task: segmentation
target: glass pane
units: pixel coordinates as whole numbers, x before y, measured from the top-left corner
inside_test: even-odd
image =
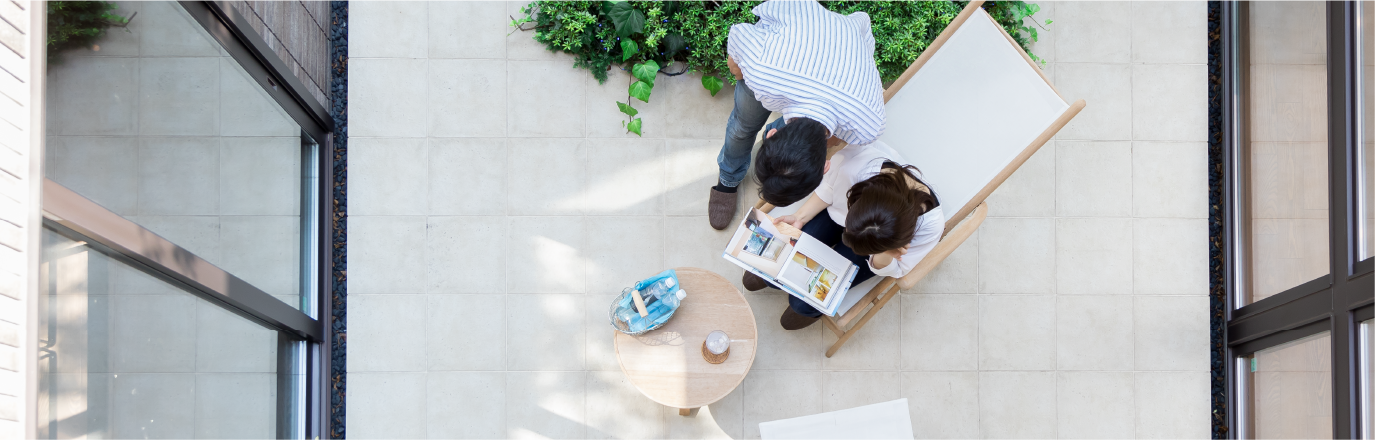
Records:
[[[278,333],[192,295],[77,241],[45,228],[40,267],[38,393],[38,438],[276,438]]]
[[[127,17],[138,13],[126,28],[113,27],[96,45],[56,53],[47,75],[48,121],[46,168],[47,177],[133,221],[297,308],[300,304],[302,172],[303,144],[300,128],[225,50],[177,2],[119,2],[115,13]]]
[[[1324,333],[1257,352],[1251,357],[1250,369],[1252,392],[1248,393],[1250,402],[1249,415],[1253,438],[1332,438],[1332,430],[1330,336]]]
[[[1372,357],[1375,353],[1375,321],[1367,320],[1359,324],[1359,341],[1358,351],[1360,367],[1359,374],[1361,409],[1361,438],[1368,439],[1375,439],[1375,388],[1372,384],[1372,379],[1375,379],[1375,372],[1372,367]]]
[[[1360,174],[1364,182],[1359,193],[1360,217],[1358,240],[1359,258],[1364,259],[1375,255],[1375,2],[1359,2],[1360,12],[1358,24],[1360,34],[1359,45],[1361,61],[1362,117],[1361,143],[1358,149]]]
[[[1243,296],[1244,305],[1273,295],[1329,273],[1327,215],[1328,209],[1325,14],[1325,4],[1321,2],[1249,2],[1249,39],[1247,144],[1244,155],[1249,162],[1248,186],[1250,234],[1249,288]]]

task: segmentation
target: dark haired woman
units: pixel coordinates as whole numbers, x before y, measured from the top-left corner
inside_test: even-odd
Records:
[[[852,284],[857,285],[876,275],[900,277],[905,275],[934,248],[943,233],[945,219],[935,192],[921,180],[917,168],[905,163],[899,154],[881,141],[870,144],[847,147],[835,155],[821,184],[796,213],[778,217],[774,221],[789,223],[833,248],[860,268]],[[789,307],[779,320],[786,330],[806,328],[823,314],[803,301],[789,295]],[[764,280],[746,272],[743,284],[752,291],[768,286]],[[818,216],[824,210],[828,215]]]

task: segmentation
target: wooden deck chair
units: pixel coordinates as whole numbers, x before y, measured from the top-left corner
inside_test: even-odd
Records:
[[[1082,99],[1070,104],[1058,92],[1037,65],[998,23],[981,8],[982,1],[972,1],[892,85],[884,91],[887,126],[881,139],[922,170],[924,180],[935,189],[948,218],[942,240],[911,272],[899,279],[875,277],[851,288],[835,317],[823,316],[823,324],[839,337],[826,352],[827,358],[833,355],[901,290],[909,289],[941,263],[979,227],[987,215],[986,198],[1086,105]],[[778,215],[796,210],[800,203],[778,209]],[[768,213],[774,208],[760,200],[755,206]]]

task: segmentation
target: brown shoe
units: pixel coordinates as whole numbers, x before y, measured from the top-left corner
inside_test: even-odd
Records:
[[[708,212],[709,222],[712,227],[718,230],[723,230],[728,227],[736,212],[737,208],[738,193],[726,193],[718,191],[713,188],[710,191],[710,196],[708,204]]]
[[[752,292],[761,290],[769,286],[769,283],[765,280],[751,272],[746,271],[742,279],[742,284],[747,290]]]
[[[784,312],[780,319],[781,326],[786,330],[797,330],[805,328],[811,325],[817,321],[820,317],[807,317],[799,314],[791,309],[791,307],[786,307]]]

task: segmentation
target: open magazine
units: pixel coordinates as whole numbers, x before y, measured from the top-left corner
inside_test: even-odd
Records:
[[[788,293],[805,301],[826,315],[834,316],[858,271],[858,267],[818,240],[787,224],[774,225],[772,217],[756,209],[751,209],[739,225],[723,254],[724,258],[774,284]]]

